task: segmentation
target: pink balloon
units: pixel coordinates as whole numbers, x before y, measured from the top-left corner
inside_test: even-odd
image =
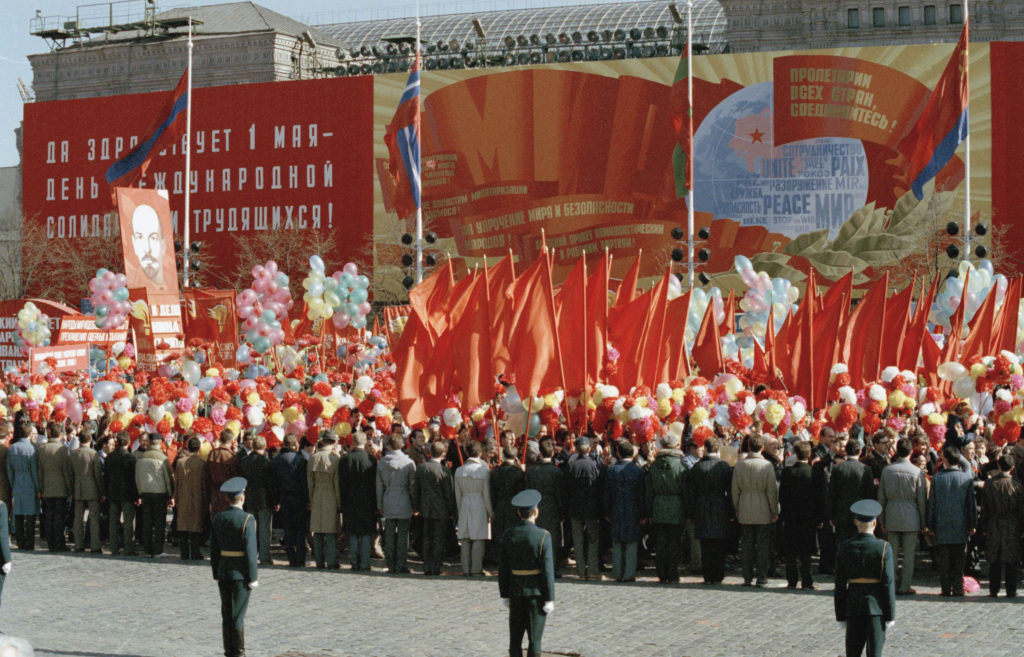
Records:
[[[348,315],[344,313],[340,312],[333,314],[332,318],[334,325],[337,329],[343,329],[347,327],[350,321]]]
[[[262,265],[255,265],[252,270],[252,274],[255,279],[261,278],[263,274],[264,268]]]
[[[99,281],[95,278],[94,278],[89,281],[88,287],[91,292],[96,292],[99,285]]]
[[[173,375],[173,370],[170,366],[166,365],[162,365],[157,368],[157,374],[162,377],[169,378]]]
[[[359,313],[364,316],[368,315],[372,310],[372,305],[368,302],[362,302],[359,306]]]
[[[259,278],[254,280],[252,284],[252,288],[255,293],[259,294],[263,293],[267,291],[268,283],[267,279]]]
[[[116,282],[116,275],[112,272],[108,271],[103,274],[102,281],[109,286],[111,284]]]
[[[109,305],[113,300],[112,293],[108,290],[104,290],[95,295],[97,301],[102,305]]]
[[[356,264],[351,262],[349,262],[344,265],[343,270],[344,271],[354,276],[358,275],[358,268]]]
[[[83,408],[79,402],[75,401],[67,405],[67,414],[74,424],[78,424],[82,422],[83,416]]]
[[[256,293],[250,289],[246,289],[240,293],[238,297],[238,301],[239,305],[252,305],[256,301],[257,297]]]
[[[278,271],[278,266],[276,261],[270,260],[265,264],[265,270],[270,272],[274,276]]]
[[[122,273],[118,273],[116,276],[116,283],[118,287],[125,287],[127,284],[127,280],[126,275]]]

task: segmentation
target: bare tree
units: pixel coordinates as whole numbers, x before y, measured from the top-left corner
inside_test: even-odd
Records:
[[[252,270],[255,265],[262,265],[271,260],[276,261],[279,270],[289,275],[292,299],[301,299],[303,292],[301,284],[309,269],[309,258],[313,255],[320,255],[324,261],[326,273],[331,274],[345,264],[335,256],[336,241],[333,236],[319,231],[307,230],[291,230],[281,228],[242,234],[232,234],[233,247],[236,254],[236,264],[233,270],[217,278],[217,284],[223,284],[238,290],[246,289],[252,282]]]

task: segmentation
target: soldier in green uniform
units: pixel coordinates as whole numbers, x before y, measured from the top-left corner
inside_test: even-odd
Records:
[[[895,598],[894,558],[891,546],[873,535],[877,517],[882,511],[881,505],[873,499],[861,499],[850,507],[859,534],[846,540],[839,546],[836,559],[834,604],[837,622],[846,626],[846,657],[859,657],[867,644],[867,657],[881,657],[886,630],[894,624]]]
[[[225,482],[220,489],[227,498],[230,507],[214,516],[212,527],[210,556],[214,579],[218,581],[221,601],[222,629],[225,657],[244,657],[244,621],[251,590],[257,587],[257,530],[255,517],[243,510],[246,479],[239,477],[234,477]]]
[[[506,607],[510,609],[509,623],[510,633],[510,657],[522,657],[522,639],[525,632],[528,636],[527,657],[541,657],[541,641],[547,614],[552,613],[554,606],[554,552],[550,532],[535,525],[541,494],[533,489],[527,489],[514,496],[510,503],[517,509],[519,523],[505,531],[501,539],[500,562],[498,578],[500,594]]]

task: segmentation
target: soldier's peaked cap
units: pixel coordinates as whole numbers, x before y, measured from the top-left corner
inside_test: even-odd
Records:
[[[242,477],[233,477],[222,484],[220,488],[221,492],[229,496],[237,496],[244,492],[247,485],[247,480]]]
[[[518,509],[529,510],[537,507],[542,497],[540,492],[534,489],[526,489],[515,495],[512,499],[511,504]]]
[[[850,510],[857,520],[861,522],[869,522],[873,520],[882,513],[882,507],[880,503],[872,499],[862,499],[851,505]]]

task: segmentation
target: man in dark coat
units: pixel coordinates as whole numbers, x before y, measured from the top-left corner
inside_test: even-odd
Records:
[[[271,496],[275,503],[274,510],[279,513],[284,533],[283,542],[288,558],[290,567],[304,567],[306,558],[305,523],[305,515],[308,496],[308,490],[306,478],[306,460],[297,452],[298,440],[294,434],[287,434],[283,440],[282,451],[271,461]]]
[[[521,523],[508,529],[502,537],[498,578],[500,595],[509,611],[510,646],[509,657],[522,657],[522,639],[524,632],[528,637],[528,657],[539,657],[542,653],[542,636],[547,615],[554,610],[554,552],[548,532],[536,526],[537,505],[540,501],[540,493],[528,488],[514,498],[512,503],[518,510]]]
[[[563,545],[562,534],[562,520],[565,506],[563,496],[565,491],[562,485],[563,471],[553,463],[555,448],[554,440],[548,436],[539,440],[540,461],[527,467],[525,475],[527,488],[537,490],[542,496],[538,508],[537,526],[548,531],[555,551],[555,566],[556,578],[560,576],[560,568],[566,557],[561,551]]]
[[[270,496],[271,465],[266,453],[266,438],[256,435],[251,442],[252,450],[239,460],[239,475],[247,481],[246,492],[245,510],[256,518],[259,556],[260,564],[272,564],[270,549],[272,524],[272,506]]]
[[[376,487],[376,462],[366,449],[367,437],[363,431],[353,433],[350,451],[343,455],[339,462],[338,470],[343,528],[349,539],[349,554],[352,571],[370,571],[373,537],[377,528],[376,518],[377,510]]]
[[[807,464],[811,451],[811,444],[806,441],[799,441],[793,445],[796,462],[793,466],[784,469],[782,474],[779,493],[783,551],[786,557],[786,574],[789,588],[796,588],[798,575],[798,560],[801,585],[803,589],[813,589],[811,570],[811,556],[814,551],[815,543],[814,488],[811,467]]]
[[[986,540],[986,558],[989,563],[989,595],[995,598],[998,594],[1005,573],[1006,598],[1016,598],[1019,575],[1020,547],[1021,531],[1024,526],[1024,487],[1010,475],[1015,465],[1012,455],[1002,454],[998,460],[999,471],[986,482],[981,495],[981,524]]]
[[[222,634],[226,657],[244,657],[244,621],[251,591],[258,586],[257,575],[257,532],[253,516],[243,511],[245,483],[243,478],[237,477],[225,482],[219,489],[229,507],[215,516],[212,523],[210,554],[214,580],[218,581],[221,602]]]
[[[836,549],[835,534],[827,506],[828,493],[832,468],[845,452],[846,434],[837,435],[831,427],[824,427],[821,432],[820,443],[814,449],[815,459],[812,465],[812,478],[815,492],[814,501],[815,515],[817,526],[819,558],[819,574],[832,574],[834,570],[834,562]]]
[[[30,425],[23,422],[15,423],[13,439],[8,451],[6,467],[13,491],[13,506],[11,510],[14,514],[17,547],[22,550],[34,550],[36,517],[39,512],[39,499],[40,489],[37,451],[28,438]]]
[[[140,500],[135,481],[135,456],[129,452],[127,448],[130,442],[130,437],[127,431],[120,431],[116,437],[116,449],[106,459],[103,465],[104,486],[109,503],[109,537],[111,554],[123,553],[129,555],[135,554],[135,535],[136,501]]]
[[[725,561],[729,536],[729,524],[734,521],[734,511],[731,499],[731,488],[732,468],[720,458],[720,440],[716,437],[708,437],[704,443],[705,455],[688,473],[688,496],[693,509],[693,521],[696,535],[701,544],[703,581],[707,584],[716,584],[723,581],[725,572]]]
[[[655,559],[658,578],[660,583],[674,583],[679,581],[678,565],[680,557],[682,534],[689,505],[687,501],[688,489],[688,473],[680,447],[680,436],[670,433],[662,439],[662,448],[658,452],[645,480],[645,499],[648,516],[652,522],[655,544]]]
[[[927,504],[927,529],[934,535],[939,561],[941,596],[964,596],[963,579],[966,557],[966,547],[970,537],[975,533],[977,521],[977,510],[972,476],[960,469],[960,451],[952,445],[945,445],[942,451],[944,466],[933,478],[931,490]]]
[[[517,520],[515,510],[511,503],[511,499],[525,488],[525,475],[517,460],[515,449],[511,447],[505,447],[501,449],[502,459],[501,464],[491,470],[489,480],[491,502],[494,515],[491,521],[492,540],[488,546],[488,550],[493,556],[489,558],[496,561],[501,539],[506,529],[516,524]]]
[[[882,472],[886,467],[892,463],[890,449],[893,439],[889,429],[882,429],[874,434],[871,439],[871,449],[861,460],[871,469],[875,493],[877,494]]]
[[[591,445],[589,437],[583,436],[576,440],[577,454],[569,461],[563,481],[566,492],[567,513],[571,520],[577,575],[582,579],[601,579],[599,572],[599,529],[600,525],[603,477],[603,466],[590,457]]]
[[[837,552],[834,598],[836,620],[846,626],[846,657],[859,657],[867,644],[867,657],[881,657],[886,630],[895,623],[895,567],[891,546],[873,535],[876,524],[875,519],[882,509],[880,504],[871,498],[856,502],[849,510],[858,530],[857,535],[843,542]]]
[[[858,440],[851,439],[846,443],[844,459],[833,466],[830,477],[826,504],[828,517],[835,530],[837,544],[856,535],[857,531],[850,509],[851,505],[858,500],[875,497],[874,482],[871,469],[858,460],[862,447]]]
[[[645,517],[644,492],[645,471],[633,462],[634,448],[628,441],[622,440],[616,446],[618,461],[608,469],[606,476],[604,508],[609,524],[613,550],[612,576],[617,582],[633,582],[636,578],[638,545],[641,538],[640,521]]]
[[[220,490],[221,485],[228,480],[238,476],[239,472],[238,467],[239,459],[232,447],[235,439],[234,433],[229,429],[224,429],[220,435],[219,446],[211,450],[207,458],[207,466],[206,470],[208,485],[207,489],[212,492]],[[211,518],[221,511],[227,509],[227,502],[225,496],[213,494],[210,501]]]
[[[437,441],[429,444],[430,459],[417,466],[412,493],[413,506],[416,512],[423,521],[423,554],[425,575],[441,575],[446,539],[451,527],[451,520],[455,514],[455,498],[451,471],[446,468],[443,461],[447,448],[443,442]]]

